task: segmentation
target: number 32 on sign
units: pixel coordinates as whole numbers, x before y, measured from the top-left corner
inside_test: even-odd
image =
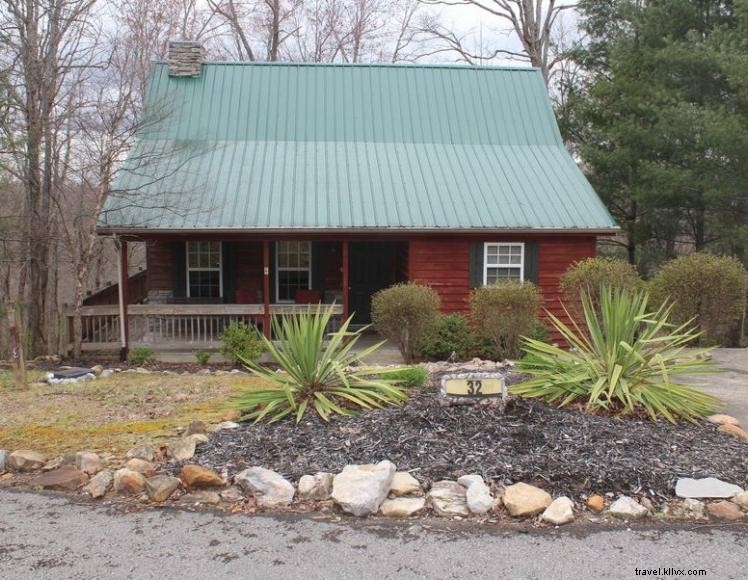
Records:
[[[503,395],[504,391],[504,378],[499,376],[489,377],[444,377],[444,386],[445,394],[449,396],[460,396],[475,397],[498,396]]]

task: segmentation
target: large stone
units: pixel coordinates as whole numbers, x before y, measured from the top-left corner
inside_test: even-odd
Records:
[[[668,507],[666,515],[674,518],[681,519],[697,520],[705,518],[705,503],[699,500],[691,498],[687,498],[671,507]]]
[[[180,475],[186,486],[192,488],[219,487],[225,485],[223,478],[213,470],[199,465],[186,465],[182,467]]]
[[[425,497],[397,497],[393,499],[385,499],[380,508],[381,514],[385,516],[404,518],[412,516],[423,510],[425,506]]]
[[[133,495],[142,493],[145,489],[146,485],[146,478],[140,473],[127,468],[123,468],[116,471],[114,475],[114,491],[119,494],[124,495]]]
[[[707,421],[714,424],[719,425],[739,425],[739,421],[735,417],[723,414],[715,414],[707,417]]]
[[[138,472],[142,474],[146,477],[149,477],[155,474],[156,470],[156,466],[152,463],[138,458],[132,458],[126,462],[124,467],[133,471]]]
[[[205,444],[209,442],[209,439],[207,435],[200,433],[197,433],[186,436],[185,439],[195,442],[196,447]]]
[[[98,454],[90,452],[78,452],[75,457],[75,462],[76,468],[84,472],[90,476],[94,475],[103,469],[103,462]]]
[[[701,479],[683,478],[677,480],[675,488],[675,492],[678,497],[685,498],[729,498],[742,491],[742,487],[711,477]]]
[[[635,500],[627,496],[622,496],[610,505],[608,512],[613,516],[625,519],[638,519],[644,517],[649,513],[647,509]]]
[[[466,490],[463,486],[456,482],[452,481],[440,481],[433,484],[427,496],[435,513],[440,516],[452,517],[453,516],[466,516],[470,513],[467,505]]]
[[[196,444],[194,439],[189,438],[176,441],[168,445],[167,450],[167,456],[174,461],[185,461],[191,459],[195,453]]]
[[[298,485],[298,491],[300,499],[305,500],[311,500],[316,501],[329,499],[332,493],[333,480],[334,478],[333,474],[325,472],[319,472],[314,475],[303,475],[300,479]]]
[[[719,432],[736,438],[744,442],[748,443],[748,431],[747,431],[736,425],[728,424],[724,424],[719,426],[717,430]]]
[[[458,478],[457,482],[461,485],[467,489],[474,483],[478,482],[480,483],[484,483],[483,477],[478,474],[468,474],[462,476]]]
[[[489,487],[485,484],[482,479],[479,481],[473,481],[466,490],[466,500],[468,508],[471,513],[481,515],[486,513],[492,509],[496,501],[491,494]]]
[[[387,459],[376,464],[349,465],[345,466],[342,472],[334,476],[331,498],[346,512],[358,516],[364,516],[376,513],[388,495],[396,470],[395,465]]]
[[[596,513],[600,513],[604,510],[605,506],[605,498],[598,494],[594,494],[587,499],[586,505],[592,512]]]
[[[744,515],[740,508],[735,504],[726,500],[722,500],[722,501],[711,503],[707,505],[707,510],[711,516],[719,519],[730,520],[732,521],[742,519]]]
[[[555,499],[544,511],[541,516],[541,520],[556,525],[563,525],[572,522],[574,519],[574,514],[573,510],[574,504],[570,498],[563,496]]]
[[[46,459],[44,455],[35,451],[29,450],[18,450],[11,453],[6,460],[6,467],[10,470],[20,472],[26,472],[39,470],[45,465]]]
[[[33,487],[40,487],[47,489],[66,491],[74,491],[83,485],[88,481],[88,477],[85,473],[70,466],[64,466],[58,469],[44,473],[34,478],[29,484]]]
[[[103,470],[93,476],[86,486],[83,488],[83,492],[86,493],[95,499],[103,497],[112,486],[113,478],[112,472],[108,470]]]
[[[511,516],[519,517],[527,517],[535,515],[546,509],[552,502],[552,497],[545,491],[537,487],[520,482],[509,486],[504,491],[503,502]]]
[[[393,478],[389,493],[394,496],[397,497],[412,495],[418,495],[422,494],[422,489],[418,480],[408,472],[396,472]]]
[[[135,458],[145,460],[143,461],[153,462],[155,458],[155,450],[153,446],[146,444],[136,446],[127,452],[127,458]]]
[[[234,477],[234,482],[245,491],[253,495],[259,507],[271,507],[285,506],[291,503],[295,492],[293,485],[282,476],[274,471],[260,467],[251,467],[241,472]]]
[[[748,510],[748,491],[741,491],[732,497],[732,501],[737,505],[745,510]]]
[[[180,479],[169,475],[157,475],[146,480],[146,489],[151,500],[155,502],[165,502],[176,490],[180,484]]]

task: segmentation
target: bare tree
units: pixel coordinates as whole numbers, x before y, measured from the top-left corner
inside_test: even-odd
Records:
[[[540,69],[547,84],[549,84],[552,69],[562,57],[555,49],[554,32],[560,24],[560,16],[563,12],[574,8],[576,4],[560,0],[421,0],[425,3],[435,5],[474,6],[494,16],[500,21],[509,26],[521,45],[521,49],[501,48],[494,49],[486,58],[501,56],[529,61],[531,65]],[[466,60],[474,60],[477,56],[464,49],[462,40],[448,28],[437,32],[448,44],[451,48],[464,56]]]

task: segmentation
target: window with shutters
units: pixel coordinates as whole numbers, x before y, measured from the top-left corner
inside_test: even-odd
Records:
[[[496,283],[497,281],[506,279],[524,281],[524,243],[497,243],[489,242],[484,244],[484,260],[483,283],[485,285]]]
[[[222,274],[221,241],[189,241],[186,249],[187,269],[187,296],[195,298],[220,298],[222,294]]]
[[[296,291],[300,289],[306,290],[311,289],[311,282],[312,278],[311,269],[312,256],[311,241],[281,241],[276,243],[276,298],[278,302],[291,302],[295,300]]]

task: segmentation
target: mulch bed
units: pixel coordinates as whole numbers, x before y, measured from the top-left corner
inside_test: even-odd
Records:
[[[375,462],[388,458],[401,470],[412,470],[420,481],[452,479],[466,473],[478,473],[497,483],[527,482],[539,484],[554,494],[578,495],[591,492],[647,493],[654,498],[671,498],[677,477],[716,477],[745,487],[748,480],[748,445],[718,433],[713,425],[672,424],[638,419],[619,419],[590,415],[574,410],[560,410],[542,403],[519,399],[512,401],[504,414],[490,407],[442,407],[432,388],[414,394],[405,406],[366,412],[352,418],[333,418],[328,424],[309,413],[299,426],[289,420],[274,424],[244,424],[241,428],[216,432],[209,443],[199,448],[197,461],[219,469],[227,467],[232,473],[253,465],[270,467],[297,481],[301,475],[318,471],[339,472],[345,464]]]

